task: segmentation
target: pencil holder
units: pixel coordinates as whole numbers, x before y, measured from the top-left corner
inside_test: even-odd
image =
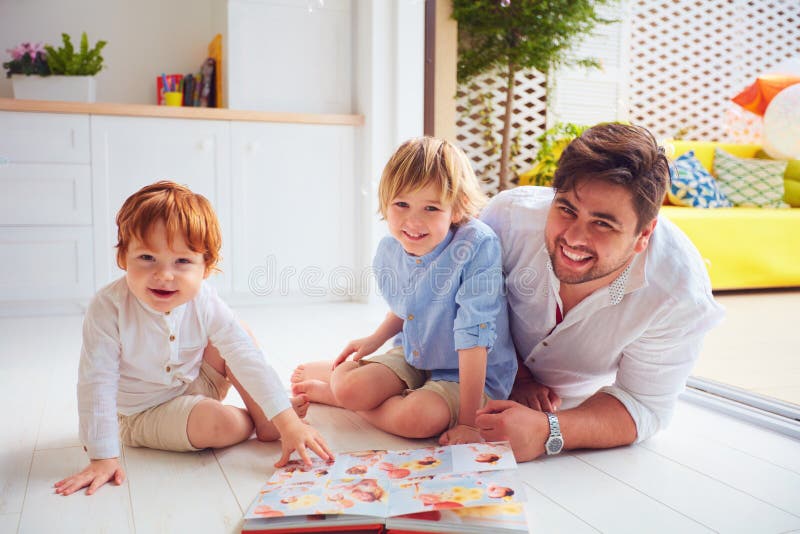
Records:
[[[167,106],[182,106],[183,95],[181,92],[164,92],[164,101]]]

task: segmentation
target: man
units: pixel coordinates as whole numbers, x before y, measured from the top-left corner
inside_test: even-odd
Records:
[[[518,461],[532,460],[545,452],[555,455],[563,449],[615,447],[646,439],[668,423],[677,398],[698,355],[704,334],[721,320],[724,311],[713,299],[705,266],[693,245],[673,224],[657,215],[669,179],[668,161],[650,133],[641,127],[617,124],[595,125],[569,144],[560,160],[552,188],[521,187],[501,194],[494,198],[480,217],[497,232],[503,247],[511,331],[520,363],[510,401],[490,401],[475,420],[484,440],[509,439]]]

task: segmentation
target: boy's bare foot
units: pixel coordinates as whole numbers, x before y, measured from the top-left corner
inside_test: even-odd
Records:
[[[325,382],[329,382],[332,371],[333,360],[322,360],[298,365],[293,372],[289,381],[294,384],[308,380],[320,380]]]
[[[330,383],[326,381],[313,379],[297,382],[292,385],[292,391],[294,395],[305,395],[309,401],[326,404],[334,406],[338,405],[330,387]]]
[[[289,398],[292,406],[299,418],[303,419],[306,415],[310,404],[308,396],[305,394],[299,394]]]

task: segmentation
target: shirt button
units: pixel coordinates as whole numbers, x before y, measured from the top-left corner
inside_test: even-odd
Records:
[[[171,366],[167,365],[165,369],[167,373],[171,372]]]
[[[422,260],[420,259],[416,259],[416,264],[418,264],[418,265],[422,263]]]
[[[413,314],[409,314],[408,316],[408,320],[410,321],[414,319],[414,315]]]
[[[174,335],[170,335],[169,337],[169,341],[171,342],[175,340],[175,336]]]
[[[165,315],[170,315],[171,311],[167,311],[166,310]]]
[[[412,353],[414,357],[418,357],[419,356],[419,352],[418,350],[414,350]]]
[[[478,326],[483,329],[487,328],[486,327],[486,324],[484,323],[482,323]]]
[[[548,343],[546,342],[541,343],[543,344],[543,346],[547,347],[548,345]]]

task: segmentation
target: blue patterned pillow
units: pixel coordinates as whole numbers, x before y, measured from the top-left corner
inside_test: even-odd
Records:
[[[716,181],[712,175],[706,170],[695,156],[693,151],[688,151],[675,160],[670,167],[670,186],[668,190],[668,196],[671,203],[678,206],[705,208],[731,207],[732,203],[727,198],[719,189]]]

